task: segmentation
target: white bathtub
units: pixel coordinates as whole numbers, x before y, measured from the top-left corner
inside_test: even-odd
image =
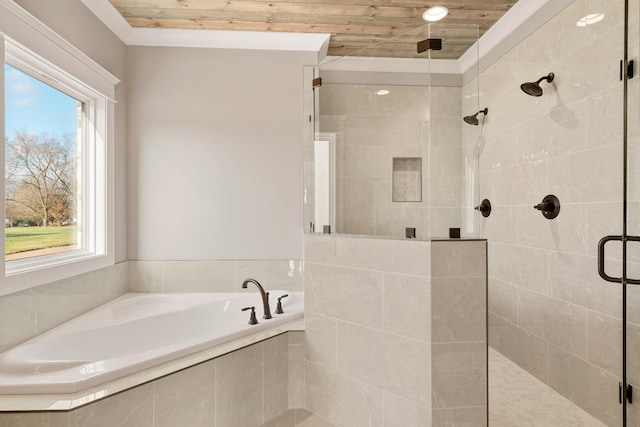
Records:
[[[263,311],[260,296],[257,291],[249,293],[132,294],[127,294],[92,311],[70,321],[0,355],[0,394],[7,395],[71,393],[97,386],[178,359],[218,346],[248,335],[263,339],[261,332],[303,317],[303,292],[270,291],[272,319],[262,320]],[[249,311],[242,312],[241,307],[255,306],[259,325],[248,325]],[[290,296],[282,300],[285,313],[280,315],[275,314],[277,298],[287,292]],[[115,391],[113,387],[107,392],[101,392],[109,394]]]

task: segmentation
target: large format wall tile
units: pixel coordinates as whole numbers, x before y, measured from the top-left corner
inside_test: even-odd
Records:
[[[431,338],[431,317],[430,313],[431,301],[431,291],[429,278],[421,277],[400,275],[391,273],[383,273],[383,329],[390,333],[413,338],[428,342]]]
[[[114,426],[131,427],[153,427],[153,384],[145,384],[116,395],[107,399],[79,408],[71,413],[71,427],[82,427],[86,426],[99,427],[110,427]]]
[[[442,408],[479,407],[486,406],[486,345],[483,341],[478,343],[458,343],[432,344],[432,403],[434,410]]]
[[[445,342],[482,341],[486,340],[486,277],[462,277],[460,278],[434,278],[432,282],[431,308],[432,318],[432,342],[436,343]]]
[[[508,358],[516,363],[537,378],[544,382],[548,382],[548,348],[549,344],[543,339],[497,316],[490,316],[492,325],[489,339],[492,347],[493,347]]]
[[[586,357],[586,343],[587,335],[586,310],[581,307],[559,300],[522,289],[519,290],[518,321],[519,326],[546,340],[551,343],[556,345],[584,358]]]
[[[399,426],[431,426],[431,407],[437,399],[449,411],[441,413],[440,420],[463,420],[471,405],[475,414],[486,409],[486,241],[401,241],[335,236],[310,236],[305,247],[308,258],[319,261],[305,263],[306,318],[306,408],[339,426],[370,425]],[[453,396],[463,390],[466,398],[454,404]],[[431,266],[438,264],[439,278],[430,274]],[[370,404],[384,400],[384,406],[374,411]],[[355,412],[347,410],[347,403],[358,406]],[[433,371],[438,374],[438,389],[431,385],[436,383]],[[439,360],[431,360],[434,352],[438,352]],[[448,344],[432,344],[437,339]]]
[[[355,268],[362,268],[380,271],[420,276],[427,276],[429,272],[429,246],[423,242],[406,240],[364,238],[338,238],[336,242],[336,258],[339,265]]]
[[[288,335],[288,399],[288,408],[304,408],[305,402],[305,332],[289,332]]]
[[[549,360],[549,385],[607,425],[614,426],[619,425],[620,407],[618,401],[618,376],[612,375],[593,365],[569,353],[551,345]]]
[[[15,412],[2,412],[0,415],[0,427],[31,427],[35,426],[58,427],[70,427],[70,414],[62,412],[35,412],[31,413]]]
[[[153,413],[154,427],[172,427],[182,425],[187,425],[191,427],[209,426],[215,418],[215,362],[209,361],[159,379],[153,383]]]
[[[434,241],[431,246],[431,271],[432,277],[485,277],[486,273],[486,241]]]
[[[223,356],[216,360],[216,390],[215,394],[216,402],[215,420],[216,424],[243,427],[254,427],[264,422],[262,410],[262,394],[264,381],[262,363],[264,347],[263,343],[259,343]]]
[[[66,279],[53,282],[33,288],[0,297],[0,321],[4,324],[10,324],[15,326],[10,328],[1,328],[0,333],[0,352],[7,350],[39,334],[59,325],[92,309],[124,294],[127,289],[128,262],[127,262]]]
[[[129,267],[128,279],[130,292],[242,292],[241,285],[246,278],[253,278],[259,281],[266,290],[279,290],[302,291],[302,260],[209,260],[207,261],[128,261]]]
[[[382,324],[382,319],[380,315],[382,308],[382,272],[310,263],[305,266],[305,310],[367,326],[380,328]]]
[[[380,390],[349,378],[332,371],[326,370],[307,361],[306,378],[306,408],[320,416],[339,426],[360,427],[383,427],[383,394]]]

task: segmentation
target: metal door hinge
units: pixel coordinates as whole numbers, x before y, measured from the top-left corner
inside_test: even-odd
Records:
[[[321,77],[317,77],[312,80],[312,87],[314,88],[322,86],[322,79]]]
[[[633,78],[634,76],[634,60],[630,60],[627,65],[627,75],[629,80]],[[623,68],[623,60],[620,60],[620,81],[622,81],[624,77]]]
[[[627,385],[626,390],[626,399],[629,404],[633,404],[633,388],[631,385]],[[622,383],[619,383],[619,403],[621,404],[623,403],[622,394],[623,396],[622,389]]]
[[[424,52],[428,50],[442,50],[442,39],[438,38],[428,38],[417,43],[417,52],[420,53]]]

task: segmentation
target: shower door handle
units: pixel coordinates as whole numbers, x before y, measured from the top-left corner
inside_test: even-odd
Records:
[[[618,241],[622,242],[626,240],[627,241],[640,242],[640,236],[621,236],[612,235],[603,237],[599,242],[598,247],[598,272],[601,278],[609,282],[618,283],[623,283],[623,277],[617,278],[611,277],[605,273],[605,246],[607,242],[614,241]],[[636,279],[625,279],[628,284],[640,285],[640,280]]]

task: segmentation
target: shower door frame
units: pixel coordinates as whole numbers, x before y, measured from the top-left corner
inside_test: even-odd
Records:
[[[628,382],[627,375],[628,371],[627,344],[627,307],[628,285],[640,285],[640,280],[628,278],[628,242],[640,242],[640,236],[628,236],[628,163],[629,159],[628,152],[628,123],[629,103],[628,94],[629,89],[628,80],[633,77],[633,62],[629,60],[629,0],[624,0],[624,25],[623,58],[620,65],[620,73],[623,84],[623,189],[622,234],[605,236],[598,243],[598,272],[602,279],[608,282],[620,284],[622,293],[622,349],[622,363],[621,380],[619,384],[619,401],[622,406],[622,426],[627,427],[628,404],[633,404],[633,388]],[[622,277],[612,277],[605,273],[605,247],[607,243],[613,241],[619,241],[622,245]]]

